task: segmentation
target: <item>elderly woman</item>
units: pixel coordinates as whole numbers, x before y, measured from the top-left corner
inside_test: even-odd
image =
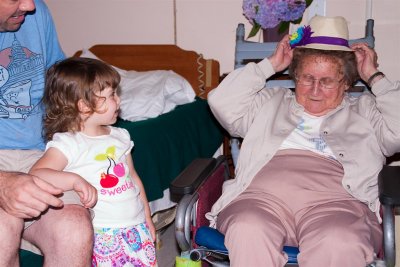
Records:
[[[375,52],[365,44],[348,45],[348,27],[343,17],[316,17],[312,18],[308,27],[301,28],[292,40],[287,36],[278,45],[273,55],[256,64],[252,63],[229,74],[217,88],[209,94],[209,103],[215,116],[231,135],[244,138],[236,170],[236,178],[225,182],[222,195],[207,215],[212,225],[225,234],[225,244],[229,251],[231,266],[284,266],[288,257],[281,251],[284,245],[299,246],[298,262],[301,267],[337,266],[346,267],[363,267],[373,261],[381,246],[382,234],[380,225],[377,177],[386,157],[400,150],[400,114],[397,102],[400,98],[400,83],[391,83],[377,68]],[[266,79],[288,67],[296,86],[294,93],[290,89],[276,88],[263,89]],[[368,83],[373,93],[366,92],[357,98],[345,93],[359,77]]]

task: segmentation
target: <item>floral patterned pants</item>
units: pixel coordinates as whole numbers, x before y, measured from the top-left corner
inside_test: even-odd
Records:
[[[152,267],[157,266],[155,247],[146,223],[143,223],[127,228],[95,228],[95,238],[92,262],[92,267],[121,267],[119,266]]]

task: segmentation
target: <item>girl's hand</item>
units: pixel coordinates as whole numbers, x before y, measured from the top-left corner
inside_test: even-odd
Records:
[[[293,51],[290,46],[289,41],[289,35],[285,35],[282,39],[278,44],[274,52],[269,58],[269,60],[275,72],[279,72],[284,70],[288,67],[292,60],[293,56]]]
[[[84,207],[89,208],[91,208],[96,204],[97,200],[97,191],[95,187],[94,187],[79,175],[76,175],[76,178],[73,184],[73,190],[77,192],[77,193],[80,197],[80,200]]]
[[[146,222],[148,226],[151,236],[154,242],[156,241],[156,230],[153,222],[151,217],[147,216],[146,217]]]

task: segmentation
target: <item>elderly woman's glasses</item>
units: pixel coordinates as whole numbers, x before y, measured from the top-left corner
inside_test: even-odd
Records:
[[[296,81],[299,85],[308,86],[314,86],[315,82],[318,82],[319,86],[325,89],[334,89],[338,87],[343,80],[343,78],[339,80],[334,79],[327,77],[319,79],[317,79],[310,75],[301,75],[297,76],[297,74],[295,77]]]

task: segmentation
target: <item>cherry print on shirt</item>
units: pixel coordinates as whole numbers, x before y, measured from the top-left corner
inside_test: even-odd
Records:
[[[125,169],[123,163],[116,164],[115,159],[115,146],[111,146],[106,149],[106,153],[101,153],[97,155],[96,154],[95,160],[98,161],[102,161],[107,160],[109,161],[109,165],[107,169],[106,173],[101,173],[101,177],[100,184],[103,188],[111,188],[118,184],[119,180],[118,176],[119,177],[123,177],[125,174]],[[113,165],[113,173],[114,174],[110,173],[110,169]]]

